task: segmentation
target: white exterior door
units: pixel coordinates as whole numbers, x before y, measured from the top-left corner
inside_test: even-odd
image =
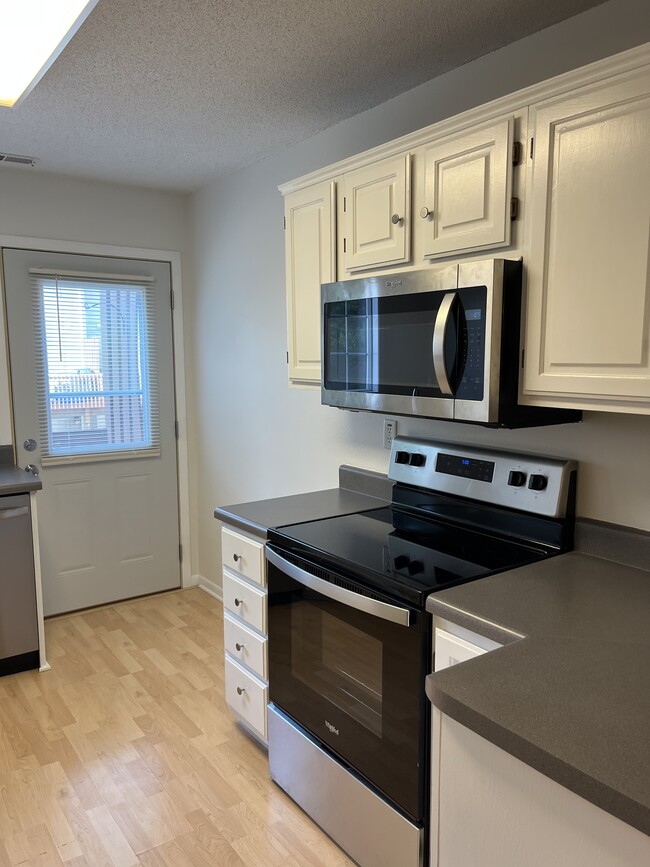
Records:
[[[16,452],[20,465],[35,464],[44,483],[39,499],[39,521],[45,615],[50,615],[178,587],[180,580],[175,410],[169,265],[165,263],[6,249],[3,254]]]

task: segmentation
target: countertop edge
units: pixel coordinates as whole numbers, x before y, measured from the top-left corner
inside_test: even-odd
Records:
[[[650,810],[593,777],[567,763],[517,734],[470,708],[462,702],[450,696],[435,684],[433,677],[429,675],[426,680],[426,693],[432,704],[449,717],[510,755],[627,824],[650,836]]]

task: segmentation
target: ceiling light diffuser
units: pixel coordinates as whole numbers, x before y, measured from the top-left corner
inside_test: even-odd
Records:
[[[0,106],[12,107],[33,88],[49,68],[96,5],[99,0],[17,0],[1,0],[0,5]]]

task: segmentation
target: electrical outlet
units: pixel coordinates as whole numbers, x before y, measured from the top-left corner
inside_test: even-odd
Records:
[[[397,434],[397,421],[394,419],[384,419],[383,436],[383,445],[384,449],[391,449],[392,447],[393,440]]]

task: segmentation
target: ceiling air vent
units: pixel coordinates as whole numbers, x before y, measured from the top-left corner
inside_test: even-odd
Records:
[[[22,165],[31,166],[35,166],[38,160],[36,158],[28,156],[11,154],[0,153],[0,164],[4,163]]]

